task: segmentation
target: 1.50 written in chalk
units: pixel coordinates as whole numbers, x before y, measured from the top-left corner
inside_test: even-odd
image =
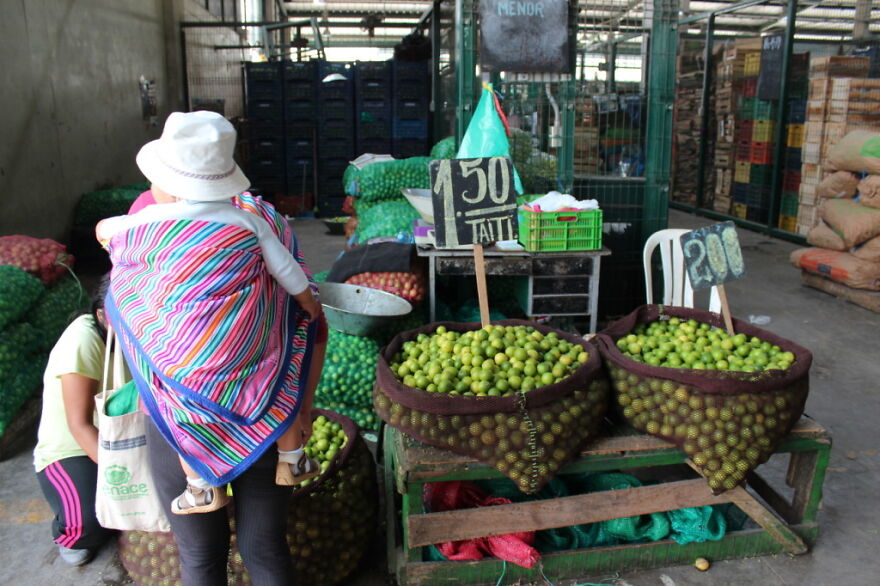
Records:
[[[702,228],[683,234],[680,238],[685,264],[692,287],[696,291],[719,285],[729,281],[741,278],[745,273],[745,267],[737,234],[733,222],[725,222]]]

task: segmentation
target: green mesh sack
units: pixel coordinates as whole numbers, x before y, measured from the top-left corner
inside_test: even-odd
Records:
[[[437,142],[432,148],[430,152],[430,158],[435,159],[448,159],[455,158],[457,152],[455,138],[454,136],[449,136]]]
[[[622,542],[649,542],[658,541],[667,537],[670,532],[670,521],[665,512],[609,520],[601,522],[602,528],[610,536]],[[641,482],[636,478],[627,474],[617,472],[613,473],[591,474],[580,478],[577,484],[577,493],[589,493],[613,490],[620,490],[642,486]]]
[[[87,193],[82,196],[76,208],[74,216],[74,224],[78,226],[92,226],[102,219],[109,217],[127,214],[130,207],[144,189],[128,189],[118,188]]]
[[[694,542],[701,543],[707,541],[715,541],[723,538],[727,530],[727,521],[724,513],[719,507],[709,506],[701,506],[669,511],[668,515],[672,532],[671,538],[681,545]]]
[[[10,265],[0,265],[0,332],[11,323],[19,320],[22,316],[26,315],[44,292],[45,288],[41,281],[36,277],[16,266]]]
[[[611,325],[598,336],[598,344],[613,384],[615,405],[620,416],[635,428],[678,445],[706,479],[714,494],[734,488],[742,482],[750,471],[768,459],[801,416],[808,392],[808,379],[812,356],[808,350],[792,342],[740,320],[733,319],[735,333],[777,346],[781,351],[791,353],[794,362],[787,368],[752,371],[676,368],[647,364],[628,357],[616,343],[626,338],[641,324],[650,324],[659,320],[691,320],[718,329],[725,327],[721,315],[696,309],[645,305]],[[686,342],[678,339],[680,352],[693,353],[684,343],[696,344],[685,335]]]
[[[378,519],[378,493],[374,462],[365,442],[361,439],[353,422],[341,415],[314,409],[315,418],[322,416],[345,436],[345,443],[333,454],[332,460],[322,462],[322,474],[294,492],[288,511],[288,542],[301,584],[322,586],[346,583],[372,544]],[[180,568],[177,544],[172,533],[155,533],[128,531],[121,533],[117,543],[122,566],[139,586],[167,586],[180,584]],[[234,501],[228,505],[232,535],[228,569],[228,585],[240,585],[251,583],[238,548],[235,528]],[[318,440],[310,441],[306,450],[313,450]]]
[[[372,390],[375,383],[376,366],[379,352],[379,344],[370,337],[350,335],[330,328],[324,364],[316,391],[316,396],[326,401],[338,401],[353,407],[370,407],[372,403]]]
[[[0,437],[4,433],[7,426],[11,423],[22,407],[40,388],[48,356],[41,352],[20,354],[20,361],[15,369],[10,373],[0,378],[0,431]]]
[[[28,366],[28,357],[41,346],[40,332],[30,324],[25,322],[17,322],[4,329],[0,338],[0,381],[10,380],[22,368]]]
[[[390,425],[419,441],[480,460],[512,479],[523,493],[534,494],[556,474],[563,464],[579,454],[586,443],[598,434],[606,411],[608,386],[595,348],[581,337],[522,320],[505,320],[484,329],[477,323],[439,322],[399,334],[383,350],[379,358],[374,404],[380,417]],[[531,373],[538,373],[538,358],[569,364],[543,382],[550,366],[545,366],[537,381]],[[486,355],[498,348],[503,339],[514,353],[505,360],[496,353],[491,359]],[[433,362],[440,370],[427,365],[425,373],[417,366]],[[430,344],[431,350],[419,350],[418,344]],[[568,349],[564,359],[558,348]],[[573,354],[577,356],[576,363],[571,362]]]
[[[331,270],[326,270],[313,274],[313,278],[316,283],[326,282],[328,276]]]
[[[412,234],[413,221],[419,217],[418,213],[409,202],[404,199],[394,201],[387,201],[377,204],[362,212],[358,211],[358,224],[355,234],[358,243],[362,244],[373,238],[382,237],[394,237],[401,232]]]
[[[348,165],[343,174],[342,184],[344,192],[348,195],[355,196],[359,196],[358,179],[361,169],[353,165]]]
[[[48,351],[55,344],[69,323],[72,314],[88,305],[89,299],[78,281],[72,277],[67,277],[60,280],[42,295],[28,317],[29,323],[40,332],[42,339],[41,348]]]
[[[402,198],[401,188],[430,188],[430,177],[428,167],[431,157],[412,157],[410,158],[372,163],[361,170],[357,179],[359,199],[368,202],[375,202]]]
[[[126,184],[119,187],[120,190],[127,190],[136,191],[140,194],[151,189],[151,184],[147,181],[141,182]]]

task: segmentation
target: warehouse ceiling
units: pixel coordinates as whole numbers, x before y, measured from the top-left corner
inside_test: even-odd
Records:
[[[298,0],[279,3],[290,20],[316,17],[326,37],[327,46],[392,46],[426,19],[433,5],[432,1],[395,0],[354,2],[341,0]],[[880,4],[871,0],[806,0],[798,4],[796,40],[807,42],[852,42],[856,34],[861,41],[880,40]],[[621,0],[587,1],[579,0],[578,6],[579,42],[586,44],[610,40],[616,35],[628,35],[644,30],[645,0]],[[754,5],[718,15],[715,22],[716,37],[753,36],[786,26],[786,3],[777,1]],[[682,1],[682,17],[730,8],[738,2],[720,0],[706,1]],[[705,21],[687,25],[687,32],[693,35],[702,35]],[[447,1],[443,5],[451,10],[455,2]],[[865,23],[860,27],[857,20]]]

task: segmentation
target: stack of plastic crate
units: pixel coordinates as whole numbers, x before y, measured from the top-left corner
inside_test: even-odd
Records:
[[[392,83],[391,60],[381,62],[358,62],[355,71],[355,113],[357,130],[356,137],[356,154],[370,153],[381,154],[390,154],[392,150]]]
[[[249,124],[249,144],[250,150],[247,168],[247,174],[255,190],[259,190],[262,194],[271,198],[285,191],[284,138],[282,94],[280,67],[277,62],[246,63],[246,107]]]
[[[397,158],[427,155],[431,147],[429,130],[430,98],[430,70],[428,61],[411,62],[395,60],[392,63],[393,88],[392,111],[392,154]]]
[[[317,205],[318,213],[323,216],[334,216],[342,214],[342,207],[345,196],[342,179],[343,174],[351,159],[356,156],[355,134],[354,79],[354,69],[350,64],[318,61],[318,149],[319,162],[318,169],[318,192]],[[323,81],[333,74],[344,76],[344,80]]]
[[[287,181],[286,196],[275,202],[280,211],[295,216],[302,211],[311,211],[314,207],[315,117],[317,111],[316,98],[316,62],[312,61],[302,62],[282,62],[282,70],[284,105],[284,130],[285,166]]]

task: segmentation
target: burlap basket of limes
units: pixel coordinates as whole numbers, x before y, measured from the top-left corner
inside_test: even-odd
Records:
[[[635,428],[675,443],[681,448],[706,479],[715,494],[734,488],[742,482],[750,471],[768,459],[802,414],[808,391],[808,379],[812,356],[808,350],[786,339],[737,319],[733,320],[734,336],[727,335],[721,315],[702,310],[645,304],[602,331],[596,339],[611,378],[613,401],[618,413]]]
[[[399,334],[385,347],[379,357],[374,404],[380,417],[392,426],[425,443],[478,459],[509,477],[523,493],[536,493],[567,461],[579,454],[587,441],[598,435],[607,408],[608,388],[596,347],[575,335],[521,320],[503,320],[482,328],[479,323],[439,322]]]
[[[351,419],[330,411],[313,409],[314,431],[305,450],[321,464],[322,474],[295,489],[288,512],[288,542],[293,560],[302,583],[316,586],[340,584],[353,572],[372,543],[378,516],[378,497],[374,463],[370,452]],[[122,532],[119,541],[119,552],[123,565],[136,584],[143,586],[169,586],[181,583],[177,545],[172,533]],[[235,528],[234,502],[229,506],[232,535],[228,571],[228,584],[250,584],[237,543]]]

